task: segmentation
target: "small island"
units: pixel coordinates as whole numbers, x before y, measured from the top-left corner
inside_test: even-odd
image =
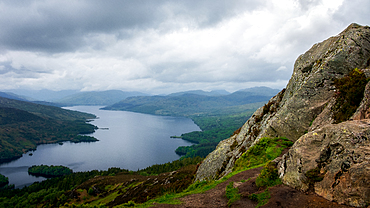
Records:
[[[70,174],[74,172],[69,168],[64,166],[56,166],[50,165],[52,166],[44,165],[39,165],[37,166],[35,165],[28,168],[28,174],[30,175],[37,176],[41,176],[47,178],[51,178],[58,177]]]

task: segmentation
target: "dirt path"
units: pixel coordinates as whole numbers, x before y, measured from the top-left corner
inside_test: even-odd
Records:
[[[255,185],[255,179],[263,167],[242,172],[232,177],[226,181],[217,185],[215,188],[200,194],[195,194],[186,196],[180,199],[184,203],[180,205],[175,205],[159,204],[153,207],[162,208],[217,208],[228,207],[227,204],[228,200],[225,196],[225,190],[227,185],[232,181],[234,182],[234,186],[237,186],[241,195],[241,199],[235,202],[230,206],[231,208],[235,207],[253,208],[257,206],[257,202],[250,200],[247,196],[253,193],[260,192],[262,191]],[[346,208],[351,206],[339,205],[335,202],[331,202],[313,193],[304,193],[283,185],[279,185],[269,189],[271,197],[268,203],[260,208],[263,208],[316,208]],[[246,180],[246,182],[241,182],[242,180]]]

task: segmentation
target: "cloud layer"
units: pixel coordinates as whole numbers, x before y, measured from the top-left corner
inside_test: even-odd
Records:
[[[370,23],[369,13],[370,2],[366,0],[313,0],[251,1],[204,0],[170,1],[172,0],[100,1],[29,0],[19,1],[2,0],[0,7],[0,90],[20,88],[47,89],[60,90],[64,89],[93,90],[106,90],[111,89],[134,90],[152,93],[166,93],[196,89],[210,90],[215,89],[225,89],[231,91],[254,86],[267,86],[275,88],[284,88],[291,75],[295,59],[314,44],[338,33],[353,22],[365,25]]]

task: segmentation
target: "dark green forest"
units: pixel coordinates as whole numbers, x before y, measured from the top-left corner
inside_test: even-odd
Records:
[[[95,118],[94,115],[73,111],[65,110],[57,107],[47,106],[26,102],[8,99],[4,98],[0,98],[0,163],[9,161],[20,157],[27,151],[36,149],[37,145],[42,144],[53,143],[65,141],[80,142],[85,142],[98,141],[94,138],[80,135],[81,134],[86,134],[93,133],[97,127],[86,122],[87,119]]]
[[[40,176],[48,178],[58,177],[71,174],[73,171],[67,167],[63,166],[56,166],[50,165],[52,166],[44,165],[35,165],[28,168],[28,173],[31,175],[36,176]]]
[[[216,148],[217,144],[221,141],[228,138],[233,135],[235,131],[241,127],[248,119],[252,115],[255,109],[254,110],[248,111],[235,115],[203,116],[205,117],[191,117],[194,121],[203,131],[197,131],[186,133],[181,135],[182,139],[195,143],[197,143],[191,146],[181,146],[176,149],[176,153],[185,157],[197,157],[195,156],[205,157]]]
[[[8,184],[9,182],[8,178],[1,174],[0,175],[0,187],[2,187]]]
[[[90,179],[103,176],[108,177],[110,183],[118,183],[117,180],[122,177],[129,178],[131,182],[135,182],[135,178],[147,176],[149,175],[158,176],[163,173],[179,170],[190,165],[195,165],[202,161],[202,158],[197,157],[195,158],[188,158],[167,163],[154,165],[138,171],[131,171],[113,167],[103,171],[94,170],[85,172],[77,172],[58,177],[51,178],[41,182],[36,182],[29,186],[19,189],[11,189],[3,188],[0,192],[0,207],[17,207],[21,208],[34,207],[58,207],[74,200],[73,193],[72,191]],[[161,195],[161,192],[156,193]],[[45,169],[51,169],[49,167]]]

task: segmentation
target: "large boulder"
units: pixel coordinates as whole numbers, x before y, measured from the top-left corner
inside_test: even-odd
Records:
[[[279,164],[279,173],[284,184],[295,188],[304,191],[312,190],[319,195],[329,200],[337,202],[341,204],[347,204],[353,206],[366,206],[370,201],[370,120],[356,120],[344,122],[337,124],[329,124],[306,134],[299,139],[295,143]]]
[[[237,159],[250,147],[264,137],[285,137],[293,141],[297,140],[303,135],[310,131],[313,131],[325,125],[334,123],[332,107],[335,103],[335,92],[334,80],[345,76],[352,70],[356,68],[363,69],[369,68],[370,64],[370,27],[352,24],[338,35],[315,45],[304,54],[297,59],[294,66],[293,74],[286,88],[276,95],[264,106],[257,110],[247,122],[240,128],[240,133],[220,142],[215,151],[209,154],[200,166],[197,172],[196,180],[200,181],[210,179],[217,179],[222,177],[231,172]],[[366,100],[363,109],[355,113],[361,116],[355,118],[361,118],[369,116],[368,106],[366,106]]]

